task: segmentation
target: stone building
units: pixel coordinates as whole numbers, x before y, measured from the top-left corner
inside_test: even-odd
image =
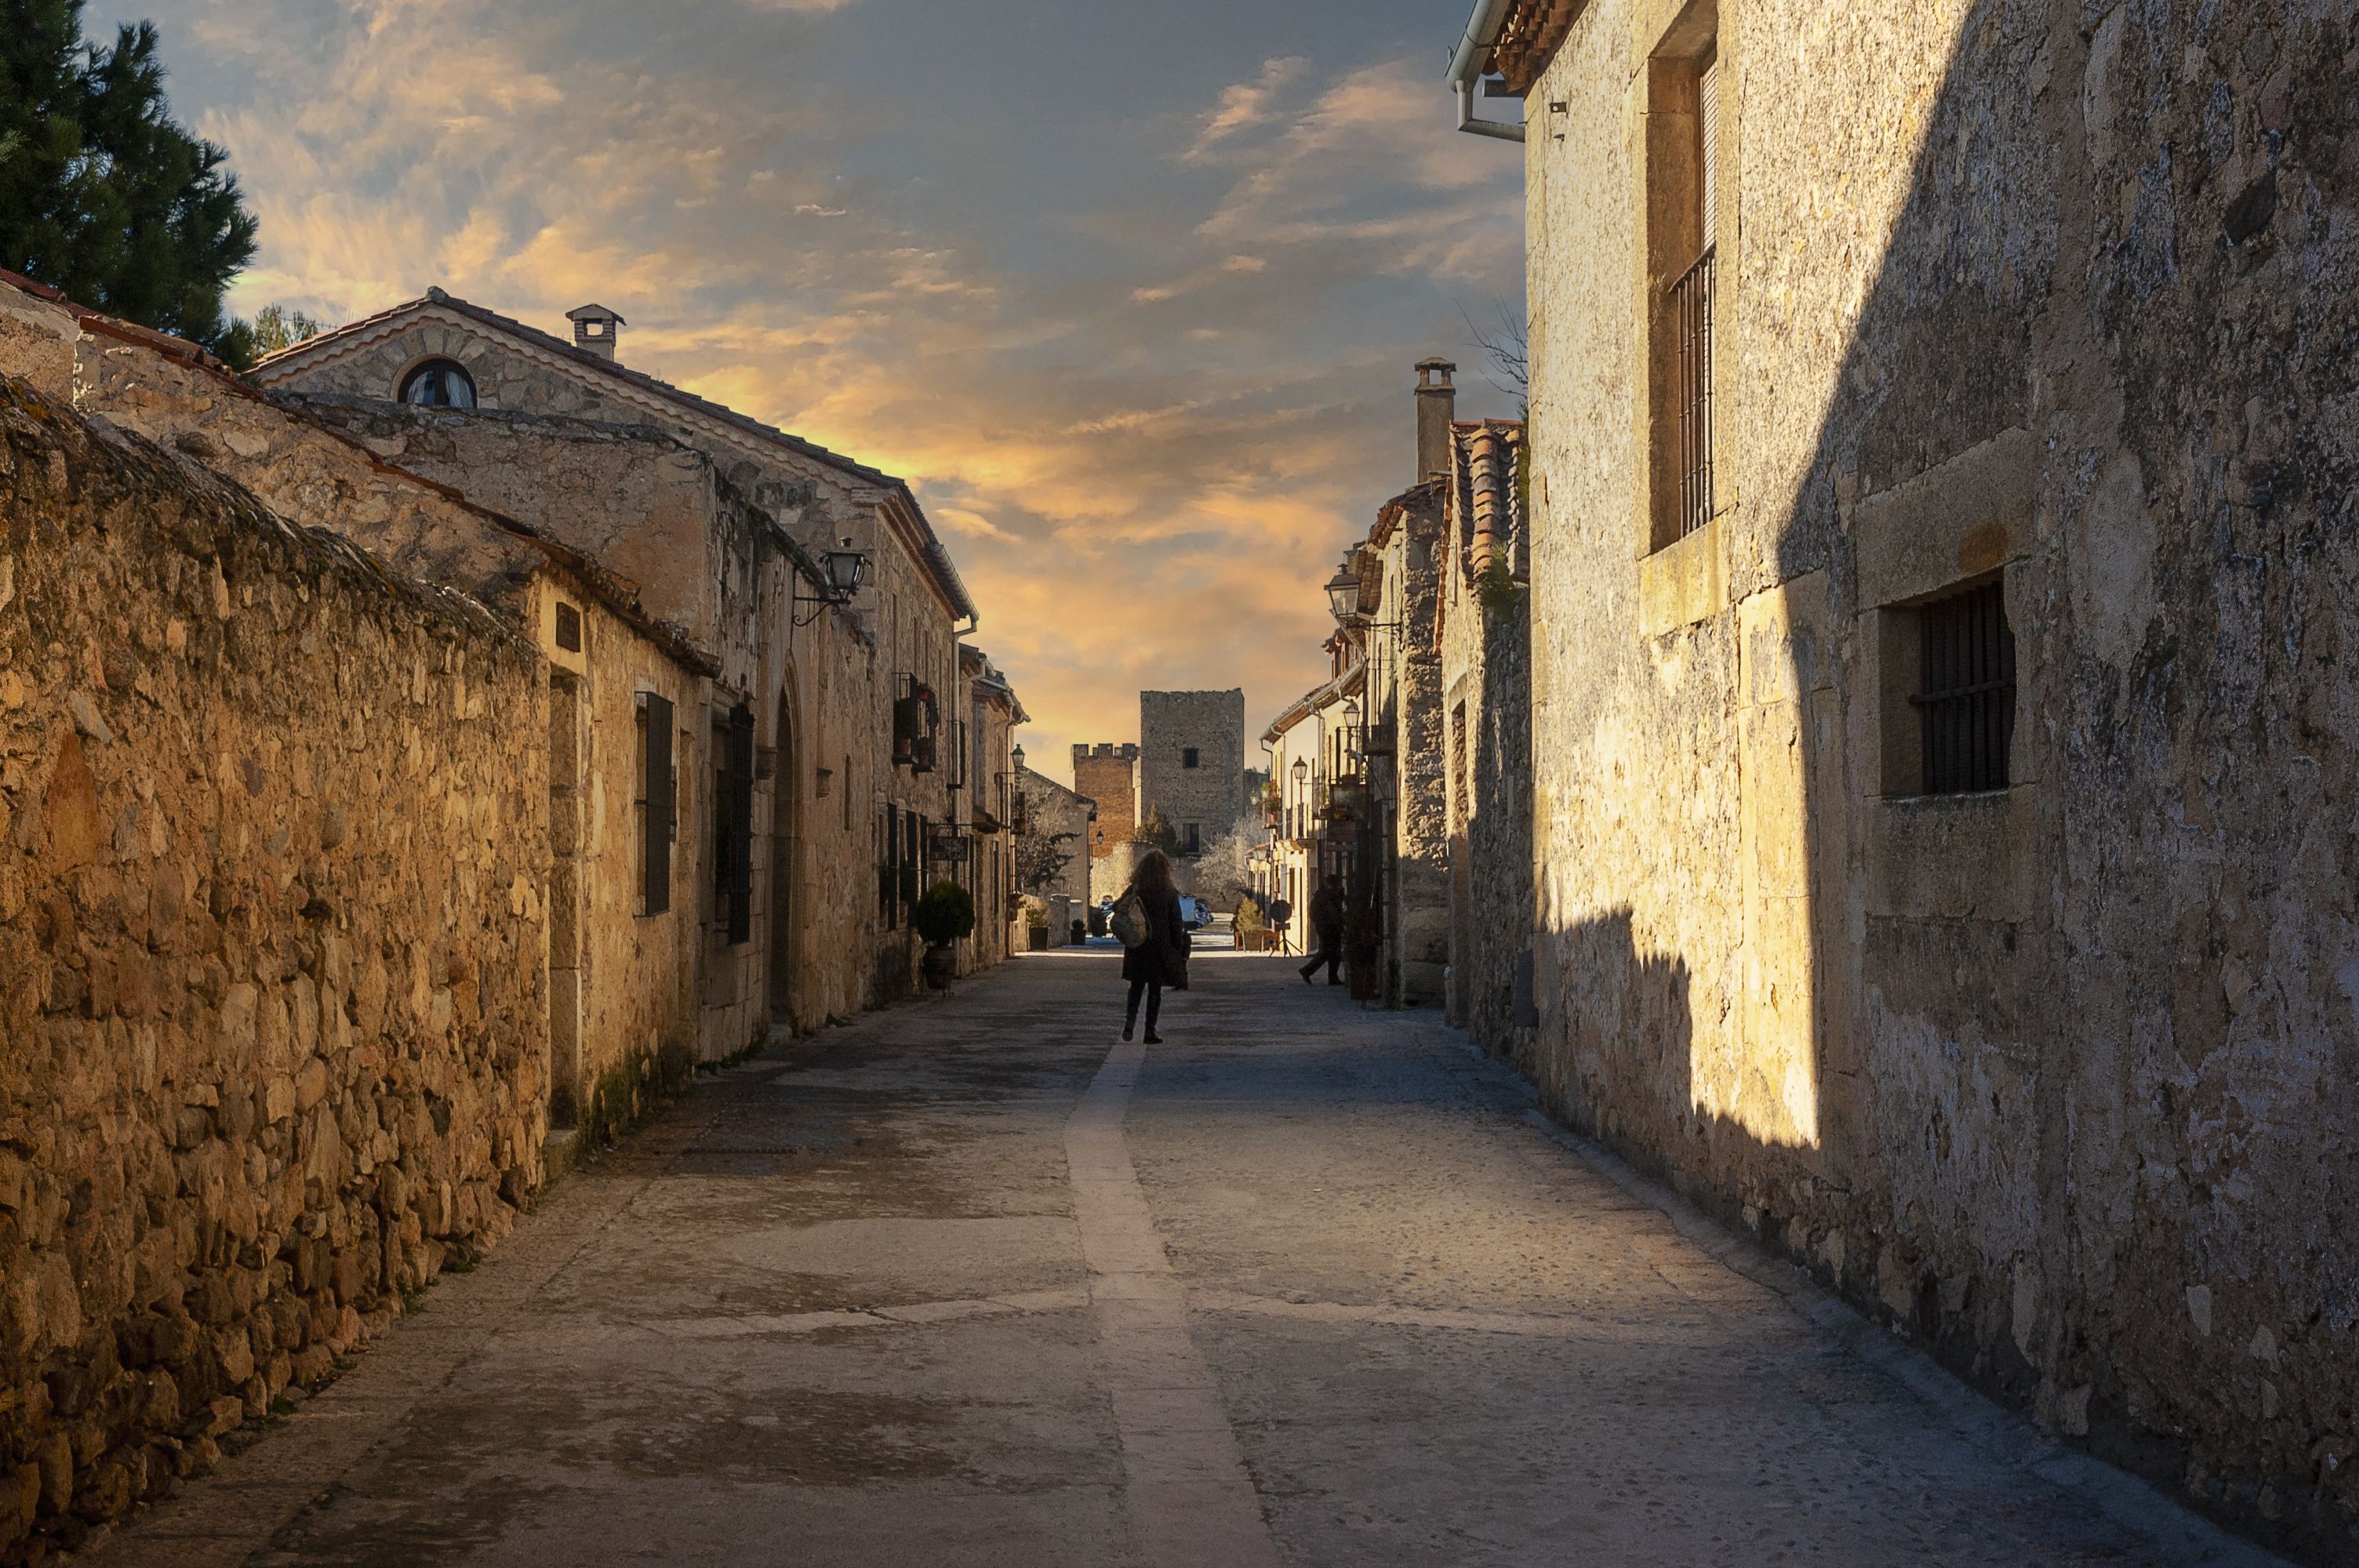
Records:
[[[962,643],[960,650],[964,717],[958,735],[959,775],[954,782],[965,813],[952,836],[953,874],[969,891],[976,908],[976,932],[961,952],[962,973],[1004,961],[1012,946],[1021,951],[1022,933],[1010,933],[1010,919],[1016,914],[1016,836],[1021,827],[1015,730],[1028,719],[1006,676],[981,650]]]
[[[720,667],[703,624],[664,598],[649,603],[593,559],[389,465],[346,432],[272,404],[181,343],[15,289],[17,316],[46,308],[73,329],[57,346],[70,359],[78,408],[161,443],[246,489],[286,517],[318,521],[408,574],[461,591],[507,617],[547,657],[549,808],[555,841],[549,888],[549,1089],[555,1122],[629,1120],[646,1083],[696,1057],[711,1034],[734,1050],[744,998],[701,979],[701,900],[687,891],[711,885],[712,871],[679,849],[712,840],[728,827],[725,794],[675,776],[692,750],[675,737],[668,806],[660,816],[647,808],[651,711],[695,708]],[[722,498],[693,486],[670,505],[719,509]]]
[[[1344,632],[1362,645],[1365,671],[1346,752],[1358,760],[1367,792],[1362,855],[1381,995],[1390,1006],[1439,1005],[1444,1000],[1450,960],[1449,824],[1438,612],[1443,569],[1444,484],[1438,480],[1419,483],[1380,506],[1376,523],[1347,558],[1345,572],[1357,579],[1356,602],[1343,618]],[[1437,460],[1446,465],[1450,426],[1444,404]],[[1420,388],[1420,413],[1434,401]]]
[[[1531,1017],[1532,898],[1528,557],[1519,494],[1523,427],[1518,421],[1454,424],[1440,568],[1442,583],[1437,613],[1442,714],[1440,757],[1446,783],[1451,968],[1447,1001],[1449,1017],[1492,1052],[1524,1059]]]
[[[891,923],[903,876],[867,875],[875,781],[935,760],[907,692],[884,726],[888,621],[797,541],[830,501],[818,487],[773,489],[761,505],[703,449],[647,424],[257,392],[190,345],[111,319],[0,274],[0,975],[10,1050],[0,1063],[0,1463],[20,1505],[0,1510],[0,1561],[121,1510],[211,1459],[216,1438],[297,1381],[313,1383],[445,1265],[490,1245],[571,1145],[634,1120],[695,1065],[872,999],[909,951]],[[988,662],[950,693],[986,715],[980,743],[1001,748],[1021,708]],[[760,745],[752,708],[775,693],[778,725]],[[940,834],[903,837],[913,869]]]
[[[1141,691],[1137,810],[1142,822],[1158,812],[1169,827],[1180,860],[1192,859],[1236,830],[1245,811],[1244,786],[1245,698],[1241,687],[1223,691]]]
[[[394,572],[340,535],[291,522],[202,466],[213,442],[183,429],[168,449],[74,411],[77,363],[102,380],[119,349],[163,368],[190,348],[98,318],[12,278],[0,279],[0,1559],[17,1561],[121,1512],[216,1456],[216,1440],[295,1381],[312,1382],[394,1315],[400,1294],[496,1239],[541,1178],[549,1081],[546,842],[549,797],[548,660],[524,617],[560,591],[623,642],[636,615],[527,541],[501,611]],[[357,486],[364,504],[425,505],[382,472]]]
[[[1290,916],[1280,935],[1279,951],[1306,955],[1314,942],[1309,902],[1329,874],[1350,880],[1362,847],[1348,816],[1339,825],[1335,813],[1337,783],[1343,783],[1346,809],[1360,787],[1358,758],[1349,743],[1365,679],[1364,657],[1359,643],[1338,631],[1326,643],[1332,676],[1280,712],[1260,738],[1277,786],[1275,806],[1263,819],[1269,844],[1254,870],[1256,901],[1266,910],[1278,899],[1290,905]]]
[[[825,1017],[817,993],[847,991],[863,1004],[902,995],[915,985],[919,947],[908,927],[914,902],[939,874],[932,851],[941,831],[958,819],[948,731],[959,718],[958,635],[975,622],[975,608],[915,497],[902,481],[625,365],[619,356],[620,317],[595,306],[573,311],[571,342],[438,290],[299,344],[257,366],[253,380],[274,395],[376,419],[392,405],[441,408],[451,424],[499,426],[501,415],[653,427],[693,451],[771,524],[761,538],[793,544],[813,560],[839,551],[865,557],[867,574],[846,606],[766,600],[745,642],[761,655],[728,676],[707,716],[716,739],[750,715],[752,755],[790,761],[786,787],[766,792],[784,807],[783,831],[755,828],[749,862],[787,888],[783,928],[727,944],[748,977],[766,977],[777,945],[814,969],[809,1016]],[[711,563],[712,545],[684,528],[650,527],[639,569],[661,577]],[[432,475],[468,492],[503,484],[475,451]],[[861,645],[861,656],[839,672],[828,643],[840,635]],[[798,975],[790,968],[782,988],[791,1007]],[[819,976],[850,967],[848,982]],[[866,851],[844,851],[864,835]]]
[[[1422,478],[1381,505],[1370,531],[1349,550],[1325,590],[1339,629],[1330,643],[1331,678],[1283,711],[1261,738],[1272,754],[1277,800],[1256,885],[1303,912],[1286,935],[1288,948],[1311,942],[1303,899],[1328,871],[1343,875],[1350,904],[1355,994],[1393,1006],[1435,1005],[1446,1000],[1453,956],[1452,856],[1464,849],[1453,837],[1443,701],[1448,678],[1441,638],[1459,437],[1470,428],[1454,422],[1453,364],[1430,358],[1417,365],[1415,470]]]
[[[1113,863],[1134,837],[1142,816],[1138,807],[1139,748],[1136,744],[1077,743],[1071,749],[1075,792],[1096,802],[1096,814],[1090,827],[1088,844],[1091,863],[1089,898],[1093,902],[1119,893],[1127,878],[1129,866],[1121,866],[1118,876]]]
[[[1808,14],[1753,0],[1484,0],[1455,69],[1468,107],[1482,77],[1523,101],[1531,353],[1531,738],[1537,913],[1533,1074],[1554,1108],[1808,1264],[1836,1288],[2065,1434],[2314,1562],[2359,1554],[2359,1080],[2352,777],[2359,769],[2359,605],[2348,339],[2359,320],[2350,19],[2344,8],[1879,0]]]
[[[1019,765],[1015,784],[1018,796],[1017,833],[1039,845],[1055,846],[1049,854],[1069,856],[1041,881],[1026,885],[1019,891],[1051,900],[1061,899],[1077,907],[1091,903],[1092,838],[1097,809],[1095,801],[1035,771]]]

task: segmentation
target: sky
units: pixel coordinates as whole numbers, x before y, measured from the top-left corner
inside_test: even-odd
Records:
[[[1245,687],[1252,732],[1322,676],[1329,621],[1321,585],[1383,500],[1413,480],[1412,363],[1435,352],[1460,362],[1461,417],[1515,412],[1483,373],[1477,336],[1521,312],[1521,160],[1513,146],[1455,134],[1442,68],[1465,18],[1465,0],[92,0],[88,33],[146,16],[160,28],[175,115],[225,148],[260,224],[260,252],[230,300],[242,316],[275,301],[342,322],[436,286],[561,334],[565,309],[595,300],[622,313],[625,362],[908,480],[984,611],[974,639],[1010,676],[1033,720],[1022,736],[1034,767],[1068,778],[1071,742],[1136,739],[1138,689]]]

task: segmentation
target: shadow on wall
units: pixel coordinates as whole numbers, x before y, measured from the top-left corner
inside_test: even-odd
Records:
[[[1871,281],[1859,287],[1839,245],[1785,245],[1784,207],[1834,152],[1806,135],[1813,92],[1787,59],[1745,59],[1749,233],[1723,278],[1734,308],[1728,465],[1747,462],[1745,507],[1718,516],[1731,604],[1715,621],[1638,644],[1620,673],[1625,708],[1674,643],[1690,679],[1724,680],[1736,780],[1716,871],[1741,943],[1734,958],[1650,951],[1680,906],[1543,923],[1544,971],[1558,977],[1533,1074],[1559,1112],[1809,1264],[1821,1279],[2088,1446],[2298,1556],[2349,1562],[2359,1503],[2359,852],[2347,806],[2359,781],[2359,535],[2351,514],[2359,458],[2350,423],[2359,277],[2347,207],[2359,163],[2346,68],[2359,41],[2347,19],[2280,19],[2279,9],[1984,2],[1967,10]],[[1928,795],[1929,623],[1943,637],[1964,593],[1996,584],[2013,640],[2014,748],[2001,788]],[[1845,338],[1838,359],[1811,347],[1830,299]],[[1813,438],[1785,430],[1812,408]]]

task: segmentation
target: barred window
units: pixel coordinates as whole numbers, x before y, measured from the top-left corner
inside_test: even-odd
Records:
[[[1924,604],[1919,611],[1921,647],[1919,690],[1909,698],[1919,718],[1921,743],[1921,790],[1931,795],[2000,790],[2007,787],[2016,693],[2015,640],[2006,614],[2002,584],[1995,582]]]

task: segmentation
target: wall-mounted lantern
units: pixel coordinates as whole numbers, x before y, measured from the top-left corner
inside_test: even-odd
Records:
[[[1349,624],[1358,618],[1359,611],[1360,581],[1347,557],[1325,586],[1333,618],[1340,623]]]
[[[848,536],[842,540],[842,548],[827,552],[822,562],[824,583],[821,592],[815,596],[806,596],[798,579],[794,603],[811,607],[808,613],[795,615],[794,625],[806,625],[826,608],[846,606],[873,575],[873,555],[853,548],[853,540]]]

